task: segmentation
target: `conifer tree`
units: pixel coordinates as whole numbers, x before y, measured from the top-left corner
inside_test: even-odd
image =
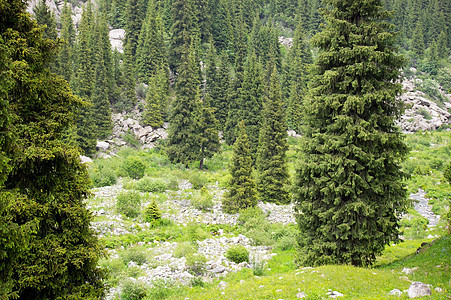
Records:
[[[230,68],[227,54],[223,53],[220,60],[219,70],[217,70],[216,76],[214,80],[214,84],[210,84],[208,87],[212,98],[211,107],[215,109],[215,117],[218,121],[218,126],[219,130],[223,130],[225,126],[228,114],[229,109],[229,105],[228,101],[229,97],[230,72]]]
[[[443,59],[447,57],[449,51],[447,45],[446,39],[446,35],[444,31],[442,30],[439,35],[438,38],[437,42],[438,56],[439,59]]]
[[[0,155],[0,240],[0,250],[6,248],[7,252],[0,251],[0,299],[101,299],[104,293],[103,272],[97,266],[103,250],[90,225],[92,218],[84,202],[88,194],[89,186],[87,169],[79,160],[79,150],[61,141],[62,132],[74,121],[77,109],[83,102],[72,94],[66,81],[49,70],[50,58],[55,57],[56,43],[43,37],[43,31],[37,27],[26,12],[26,2],[18,0],[0,2],[0,73],[0,121],[0,128],[7,123],[8,127],[0,136],[0,154],[7,154],[8,164],[6,172]],[[8,104],[8,115],[4,118],[2,107],[6,100]],[[5,79],[12,83],[4,85]]]
[[[159,69],[156,74],[150,77],[149,84],[146,97],[146,106],[143,115],[142,123],[147,126],[151,126],[155,128],[159,128],[163,126],[165,114],[167,106],[167,102],[168,88],[169,84],[167,71],[163,69]]]
[[[135,90],[136,86],[136,82],[134,68],[132,51],[132,47],[131,43],[127,43],[124,48],[124,56],[122,70],[123,68],[123,79],[124,83],[122,87],[123,88],[122,95],[122,103],[120,103],[119,107],[124,110],[131,110],[134,106],[136,102],[136,92]]]
[[[166,63],[166,54],[164,36],[164,31],[161,17],[160,17],[154,0],[150,0],[148,4],[147,15],[143,23],[140,34],[136,55],[136,67],[137,79],[144,83],[149,84],[150,77],[156,74],[158,70],[165,67]]]
[[[233,147],[233,155],[231,164],[229,167],[232,178],[229,184],[229,190],[223,200],[223,210],[228,213],[235,213],[242,209],[256,206],[258,201],[256,185],[252,177],[252,159],[250,155],[249,143],[245,128],[244,121],[238,123],[238,136]]]
[[[193,161],[199,159],[200,151],[200,142],[197,130],[196,118],[199,111],[200,104],[199,85],[199,80],[198,76],[200,67],[196,62],[193,44],[182,52],[183,56],[179,68],[179,75],[176,84],[176,97],[172,106],[168,139],[167,153],[172,163],[181,163],[186,166]]]
[[[283,96],[286,101],[284,104],[286,111],[287,125],[292,129],[299,133],[301,129],[302,103],[302,100],[306,92],[308,71],[308,66],[312,63],[312,58],[309,46],[306,41],[302,19],[300,19],[296,28],[292,46],[289,50],[286,60],[285,66],[284,87],[284,91]]]
[[[253,52],[245,63],[243,84],[239,98],[238,115],[239,121],[244,120],[247,134],[249,139],[251,157],[254,162],[256,161],[260,129],[262,124],[261,112],[263,107],[263,79],[261,66],[255,54]]]
[[[276,70],[274,68],[269,82],[264,102],[263,118],[263,122],[260,134],[257,163],[258,179],[257,186],[260,198],[260,200],[267,202],[274,202],[278,204],[288,204],[290,201],[290,196],[288,191],[289,177],[286,154],[288,149],[287,138],[287,130],[279,81]]]
[[[136,54],[141,26],[142,26],[142,20],[140,12],[139,0],[127,0],[125,11],[125,29],[126,33],[124,43],[126,45],[128,45],[132,59],[134,60]]]
[[[169,66],[176,74],[178,71],[178,66],[183,59],[182,55],[186,48],[194,44],[194,50],[197,51],[199,40],[199,31],[196,14],[194,10],[194,0],[174,0],[172,11],[173,25],[171,31],[172,32],[169,50]]]
[[[73,80],[75,93],[89,104],[79,108],[79,114],[77,120],[77,131],[76,138],[80,146],[86,155],[93,155],[96,149],[96,130],[93,107],[91,102],[92,98],[93,86],[95,54],[95,23],[92,9],[92,5],[89,0],[84,7],[79,27],[79,31],[77,45],[77,63],[76,80]]]
[[[73,55],[75,39],[75,31],[72,20],[71,15],[71,10],[65,1],[61,16],[61,38],[63,41],[63,43],[58,54],[57,65],[57,73],[63,77],[66,81],[70,82],[73,74],[74,63],[73,62],[74,58]]]
[[[197,122],[198,129],[198,133],[200,140],[200,160],[199,169],[203,170],[204,163],[204,159],[213,157],[215,153],[219,152],[220,148],[220,144],[218,130],[218,122],[214,116],[214,110],[216,109],[210,107],[211,97],[207,92],[204,96],[203,102],[199,118]]]
[[[404,176],[399,164],[408,151],[400,131],[394,121],[400,116],[402,104],[394,97],[401,92],[401,87],[396,82],[404,62],[403,58],[394,53],[395,38],[391,31],[393,26],[384,21],[389,14],[383,10],[381,0],[355,0],[351,1],[325,0],[327,25],[323,32],[316,35],[313,42],[320,50],[313,72],[311,91],[305,102],[303,154],[297,169],[295,201],[297,222],[301,232],[298,241],[300,248],[298,263],[302,265],[349,264],[357,266],[370,265],[389,243],[399,241],[399,217],[407,207],[406,192],[402,180]]]
[[[111,111],[108,99],[108,93],[109,91],[104,60],[101,52],[97,52],[97,62],[95,66],[93,90],[91,97],[91,101],[93,105],[92,116],[95,124],[96,132],[96,139],[102,139],[106,138],[111,135],[112,131]]]
[[[423,23],[420,21],[416,23],[415,29],[413,33],[412,42],[412,49],[417,56],[421,56],[424,54],[425,46],[424,38]]]
[[[57,35],[56,20],[54,15],[51,11],[47,5],[45,0],[40,0],[38,5],[34,7],[33,12],[35,16],[36,20],[39,25],[44,25],[45,27],[43,36],[45,37],[43,38],[48,38],[56,41]]]

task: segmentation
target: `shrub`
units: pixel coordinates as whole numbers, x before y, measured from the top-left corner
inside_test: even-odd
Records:
[[[197,250],[193,245],[186,242],[182,242],[184,243],[179,243],[176,248],[173,252],[172,256],[176,258],[186,257],[186,256],[197,252]]]
[[[260,276],[264,275],[265,270],[265,266],[266,264],[264,260],[260,260],[256,258],[253,258],[251,261],[251,265],[253,273],[256,276]]]
[[[142,265],[143,263],[147,262],[147,257],[146,250],[144,247],[140,246],[133,246],[135,247],[130,247],[123,251],[119,254],[124,263],[127,264],[131,261],[132,261],[138,264],[138,265]]]
[[[148,291],[148,299],[156,300],[157,299],[165,299],[169,297],[171,295],[177,293],[177,292],[179,288],[172,283],[173,282],[162,280],[156,280],[152,282],[152,286]]]
[[[239,211],[239,215],[237,219],[238,223],[244,224],[248,222],[249,220],[254,219],[259,219],[257,220],[262,221],[265,219],[265,215],[263,211],[258,207],[249,207],[247,208]]]
[[[196,276],[200,276],[204,274],[206,269],[206,264],[207,260],[205,256],[201,254],[197,253],[189,253],[185,256],[186,260],[186,268],[189,273]]]
[[[206,211],[211,210],[214,205],[213,198],[213,197],[208,191],[205,186],[201,188],[200,197],[196,197],[190,201],[194,208],[204,211]]]
[[[190,172],[188,176],[188,180],[192,185],[194,189],[200,189],[206,185],[207,185],[208,181],[208,179],[203,173],[199,172]]]
[[[128,177],[135,179],[139,179],[143,177],[144,175],[145,170],[145,166],[144,164],[139,157],[134,156],[130,156],[125,159],[122,167],[126,173]]]
[[[145,211],[145,221],[150,223],[155,221],[161,219],[162,214],[160,209],[159,209],[155,200],[156,199],[152,199],[150,203],[147,207]]]
[[[249,260],[249,252],[244,246],[240,245],[234,245],[229,248],[226,253],[226,258],[233,262],[237,263],[238,264],[242,262],[248,262]]]
[[[110,186],[116,184],[117,180],[117,176],[115,171],[112,168],[108,167],[104,167],[100,169],[95,169],[94,171],[90,172],[92,183],[94,187],[99,187]]]
[[[203,278],[197,277],[192,277],[190,281],[190,285],[193,287],[204,287],[205,285],[205,284],[202,279]]]
[[[210,234],[204,230],[198,225],[193,223],[194,224],[190,224],[187,229],[188,233],[188,238],[190,242],[197,245],[197,241],[201,241],[206,239],[210,237]]]
[[[117,195],[117,204],[116,206],[119,213],[131,218],[137,217],[140,213],[141,199],[141,197],[139,193],[135,191],[128,191],[126,192],[122,192]]]
[[[138,300],[143,299],[147,296],[147,292],[146,288],[143,283],[134,280],[128,279],[123,282],[123,285],[121,293],[121,300]]]
[[[168,187],[167,183],[162,179],[158,178],[144,177],[139,180],[136,184],[136,189],[142,192],[154,192],[152,193],[159,192],[165,192]]]

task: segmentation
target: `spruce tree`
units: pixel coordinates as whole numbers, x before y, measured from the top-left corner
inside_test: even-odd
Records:
[[[414,33],[413,31],[412,44],[412,49],[417,56],[420,57],[424,54],[425,46],[424,38],[423,23],[420,21],[416,23]]]
[[[156,128],[159,128],[163,126],[167,105],[168,90],[169,86],[168,79],[168,74],[167,70],[163,69],[159,69],[156,74],[150,77],[149,84],[147,91],[146,100],[146,104],[143,115],[142,122],[144,125],[149,126]]]
[[[127,0],[126,4],[125,13],[125,29],[126,33],[124,43],[126,45],[128,45],[132,59],[134,60],[136,54],[141,26],[142,26],[142,20],[140,12],[139,14],[140,9],[138,0]]]
[[[292,46],[289,50],[284,69],[285,73],[284,80],[284,89],[283,98],[285,101],[287,123],[289,127],[299,133],[301,129],[302,103],[304,95],[306,94],[308,71],[308,66],[312,63],[312,58],[309,45],[305,39],[304,26],[302,20],[300,19],[296,28]]]
[[[186,166],[195,160],[199,159],[200,151],[200,142],[197,130],[197,125],[196,118],[200,108],[199,81],[198,75],[200,67],[196,62],[193,44],[182,52],[183,56],[179,68],[179,75],[176,84],[176,97],[173,104],[171,112],[167,151],[169,158],[173,163],[181,163]]]
[[[200,140],[200,160],[199,169],[203,169],[205,158],[211,158],[216,153],[220,151],[220,145],[218,129],[218,122],[214,116],[214,110],[216,109],[210,107],[211,97],[207,92],[204,97],[200,114],[197,123],[198,129],[198,133]]]
[[[260,129],[262,124],[261,112],[263,107],[263,78],[261,66],[256,56],[253,52],[245,63],[243,84],[239,98],[238,115],[240,121],[244,120],[249,141],[252,160],[255,162],[256,160]]]
[[[229,184],[229,190],[223,200],[223,210],[228,213],[235,213],[242,209],[256,206],[258,202],[256,185],[252,177],[252,160],[250,153],[249,143],[245,128],[244,121],[238,123],[238,136],[233,147],[233,155],[231,164],[229,167],[232,178]]]
[[[56,20],[54,15],[50,10],[46,3],[46,0],[40,0],[38,5],[34,7],[33,12],[35,16],[36,20],[39,25],[43,25],[45,26],[44,31],[44,35],[43,33],[44,38],[48,38],[54,40],[56,40],[57,36]]]
[[[211,107],[215,109],[215,117],[218,121],[218,126],[219,130],[224,130],[227,119],[229,109],[229,105],[228,101],[229,97],[230,72],[230,68],[227,54],[224,53],[221,55],[219,69],[215,71],[217,72],[214,80],[214,84],[211,84],[207,86],[208,89],[212,98]]]
[[[2,225],[0,231],[0,299],[98,299],[104,296],[103,272],[98,267],[98,261],[103,252],[102,247],[90,226],[93,217],[86,208],[85,201],[89,193],[89,181],[86,167],[80,163],[78,149],[70,146],[61,141],[62,134],[74,120],[77,109],[83,102],[72,94],[66,81],[49,70],[50,59],[56,56],[56,43],[43,37],[43,31],[37,27],[26,12],[26,2],[18,0],[0,2],[0,73],[0,115],[0,127],[7,122],[8,128],[0,136],[0,149],[7,145],[7,151],[0,152],[7,155],[7,173],[0,159],[0,219]],[[8,104],[8,116],[3,118],[4,99]],[[5,61],[9,77],[3,76]],[[3,84],[6,78],[12,85]]]
[[[259,192],[260,200],[267,202],[274,202],[278,204],[288,204],[290,201],[290,196],[288,191],[289,181],[289,177],[286,153],[288,149],[287,138],[287,130],[279,81],[276,70],[274,68],[270,79],[264,101],[263,122],[260,132],[257,165],[258,176],[257,187]]]
[[[137,79],[141,82],[148,84],[150,77],[156,74],[158,70],[165,67],[166,63],[166,54],[164,36],[164,31],[161,17],[160,17],[154,0],[150,0],[148,4],[147,15],[143,23],[140,34],[136,55],[136,67]]]
[[[75,31],[72,20],[71,15],[71,10],[65,1],[61,16],[61,38],[63,43],[58,54],[57,65],[57,73],[63,77],[66,81],[70,82],[72,78],[74,66],[73,59],[74,61],[74,55]]]
[[[295,187],[296,218],[300,231],[299,241],[300,251],[298,261],[300,265],[349,264],[357,266],[370,265],[389,243],[399,241],[399,217],[407,207],[406,192],[402,180],[404,176],[399,164],[408,152],[401,133],[395,122],[401,112],[402,104],[395,97],[401,90],[400,84],[395,83],[399,77],[399,71],[404,64],[403,58],[394,53],[395,36],[391,33],[392,27],[385,19],[390,14],[383,10],[381,0],[326,0],[326,16],[328,26],[313,38],[313,44],[321,49],[314,68],[310,93],[305,102],[302,157],[298,164]]]

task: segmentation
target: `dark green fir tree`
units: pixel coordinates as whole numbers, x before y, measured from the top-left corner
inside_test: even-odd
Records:
[[[230,80],[230,68],[227,54],[223,53],[220,58],[220,63],[213,80],[209,79],[213,82],[206,86],[208,89],[212,98],[211,107],[215,109],[215,117],[218,121],[218,126],[219,130],[223,130],[227,119],[229,109],[228,96]]]
[[[163,126],[167,108],[168,89],[169,89],[168,74],[167,70],[161,69],[156,72],[156,74],[150,77],[149,84],[147,91],[146,100],[146,104],[145,109],[143,115],[142,123],[147,126],[150,126],[155,128],[159,128]]]
[[[223,210],[228,213],[235,213],[242,209],[256,206],[258,199],[256,185],[252,177],[252,160],[250,153],[249,141],[246,132],[244,121],[241,121],[238,125],[238,136],[233,147],[233,155],[231,164],[229,167],[232,178],[229,184],[229,190],[223,200]]]
[[[26,11],[26,1],[10,0],[0,2],[0,115],[0,241],[0,299],[101,299],[104,295],[103,271],[98,266],[98,261],[103,255],[103,248],[90,225],[92,217],[85,204],[89,191],[89,179],[86,167],[80,162],[78,149],[61,142],[62,134],[74,120],[78,107],[84,103],[72,94],[66,81],[49,70],[50,59],[56,56],[57,43],[43,37],[43,30],[39,29]],[[8,110],[4,109],[7,100]]]
[[[196,118],[199,112],[200,107],[199,80],[198,76],[200,67],[196,62],[194,52],[194,48],[192,45],[183,51],[182,60],[179,67],[179,73],[176,84],[176,97],[172,105],[167,150],[169,158],[173,163],[181,163],[187,166],[192,162],[199,159],[200,151],[200,140],[198,135]]]
[[[261,114],[263,107],[263,79],[262,68],[255,54],[253,52],[245,63],[243,84],[239,98],[238,114],[239,120],[244,120],[249,141],[252,160],[256,161],[260,130],[262,123],[262,118]]]
[[[74,64],[74,55],[75,31],[72,20],[71,15],[71,10],[66,1],[62,10],[61,19],[61,38],[63,43],[58,54],[57,65],[57,73],[63,77],[66,81],[70,82],[73,74]]]
[[[36,20],[39,25],[43,25],[45,26],[44,31],[44,35],[43,33],[44,38],[48,38],[54,40],[58,37],[57,32],[56,24],[56,20],[54,15],[51,11],[47,5],[45,0],[40,0],[37,6],[34,7],[33,11]]]
[[[260,132],[259,146],[258,150],[257,167],[258,176],[257,187],[259,192],[260,200],[267,202],[273,202],[279,204],[288,204],[291,199],[288,191],[289,183],[289,177],[286,153],[288,149],[287,138],[287,130],[279,80],[275,68],[271,73],[271,77],[264,100],[263,119],[263,123]]]
[[[154,0],[150,0],[148,4],[147,15],[143,23],[140,34],[136,55],[136,67],[137,79],[141,82],[148,84],[150,77],[156,74],[159,69],[164,68],[167,63],[166,60],[166,53],[164,37],[164,32],[162,20],[159,14]]]
[[[326,0],[325,2],[327,27],[313,38],[313,45],[320,49],[317,61],[312,71],[313,75],[310,93],[305,100],[302,155],[297,167],[294,198],[297,222],[300,230],[298,263],[302,265],[349,264],[356,266],[371,265],[389,243],[399,241],[399,217],[406,209],[407,201],[400,164],[408,151],[400,131],[394,122],[401,114],[402,103],[395,96],[401,92],[401,85],[396,83],[405,60],[394,52],[395,35],[391,33],[394,26],[385,21],[390,14],[382,9],[382,0],[348,0]]]
[[[214,110],[216,109],[210,107],[211,97],[207,92],[204,97],[200,114],[197,123],[198,129],[198,133],[200,140],[200,160],[199,169],[203,170],[204,164],[204,160],[211,157],[220,150],[220,145],[218,129],[218,122],[214,116]]]

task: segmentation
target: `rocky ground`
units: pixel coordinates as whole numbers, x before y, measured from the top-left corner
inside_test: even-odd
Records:
[[[221,229],[218,236],[198,242],[199,252],[207,257],[206,272],[202,280],[208,281],[245,268],[252,268],[251,264],[247,263],[236,264],[230,261],[225,257],[225,253],[231,245],[242,245],[250,251],[251,263],[263,263],[276,254],[271,252],[271,248],[266,246],[253,246],[250,240],[245,235],[231,236],[224,236]],[[208,224],[236,224],[238,215],[223,214],[221,207],[221,199],[224,192],[218,185],[213,185],[208,188],[214,196],[215,205],[210,212],[203,212],[192,207],[189,200],[185,200],[186,192],[190,191],[191,186],[189,182],[182,180],[178,191],[168,191],[167,201],[160,206],[164,212],[163,217],[171,220],[175,223],[184,226],[192,222]],[[152,263],[146,263],[139,265],[133,262],[129,262],[129,267],[139,267],[145,275],[132,280],[138,280],[150,286],[154,280],[164,280],[173,281],[187,285],[193,277],[187,270],[185,257],[177,258],[173,256],[173,252],[177,247],[177,242],[162,242],[154,241],[148,243],[149,257],[153,257]],[[115,213],[116,195],[123,190],[121,182],[116,185],[94,189],[94,196],[89,207],[97,216],[102,216],[102,221],[93,222],[92,227],[98,232],[99,236],[120,235],[137,232],[138,228],[144,230],[149,227],[150,223],[134,222],[125,222],[121,216]],[[293,212],[293,205],[279,205],[259,202],[259,207],[266,213],[268,221],[275,223],[279,222],[284,224],[295,223]],[[430,221],[430,226],[437,225],[439,217],[432,212],[424,193],[421,189],[419,192],[410,196],[414,201],[416,210]],[[110,258],[117,258],[118,254],[116,250],[110,250]],[[109,300],[119,290],[112,288],[109,294]],[[142,203],[143,209],[149,203]]]

